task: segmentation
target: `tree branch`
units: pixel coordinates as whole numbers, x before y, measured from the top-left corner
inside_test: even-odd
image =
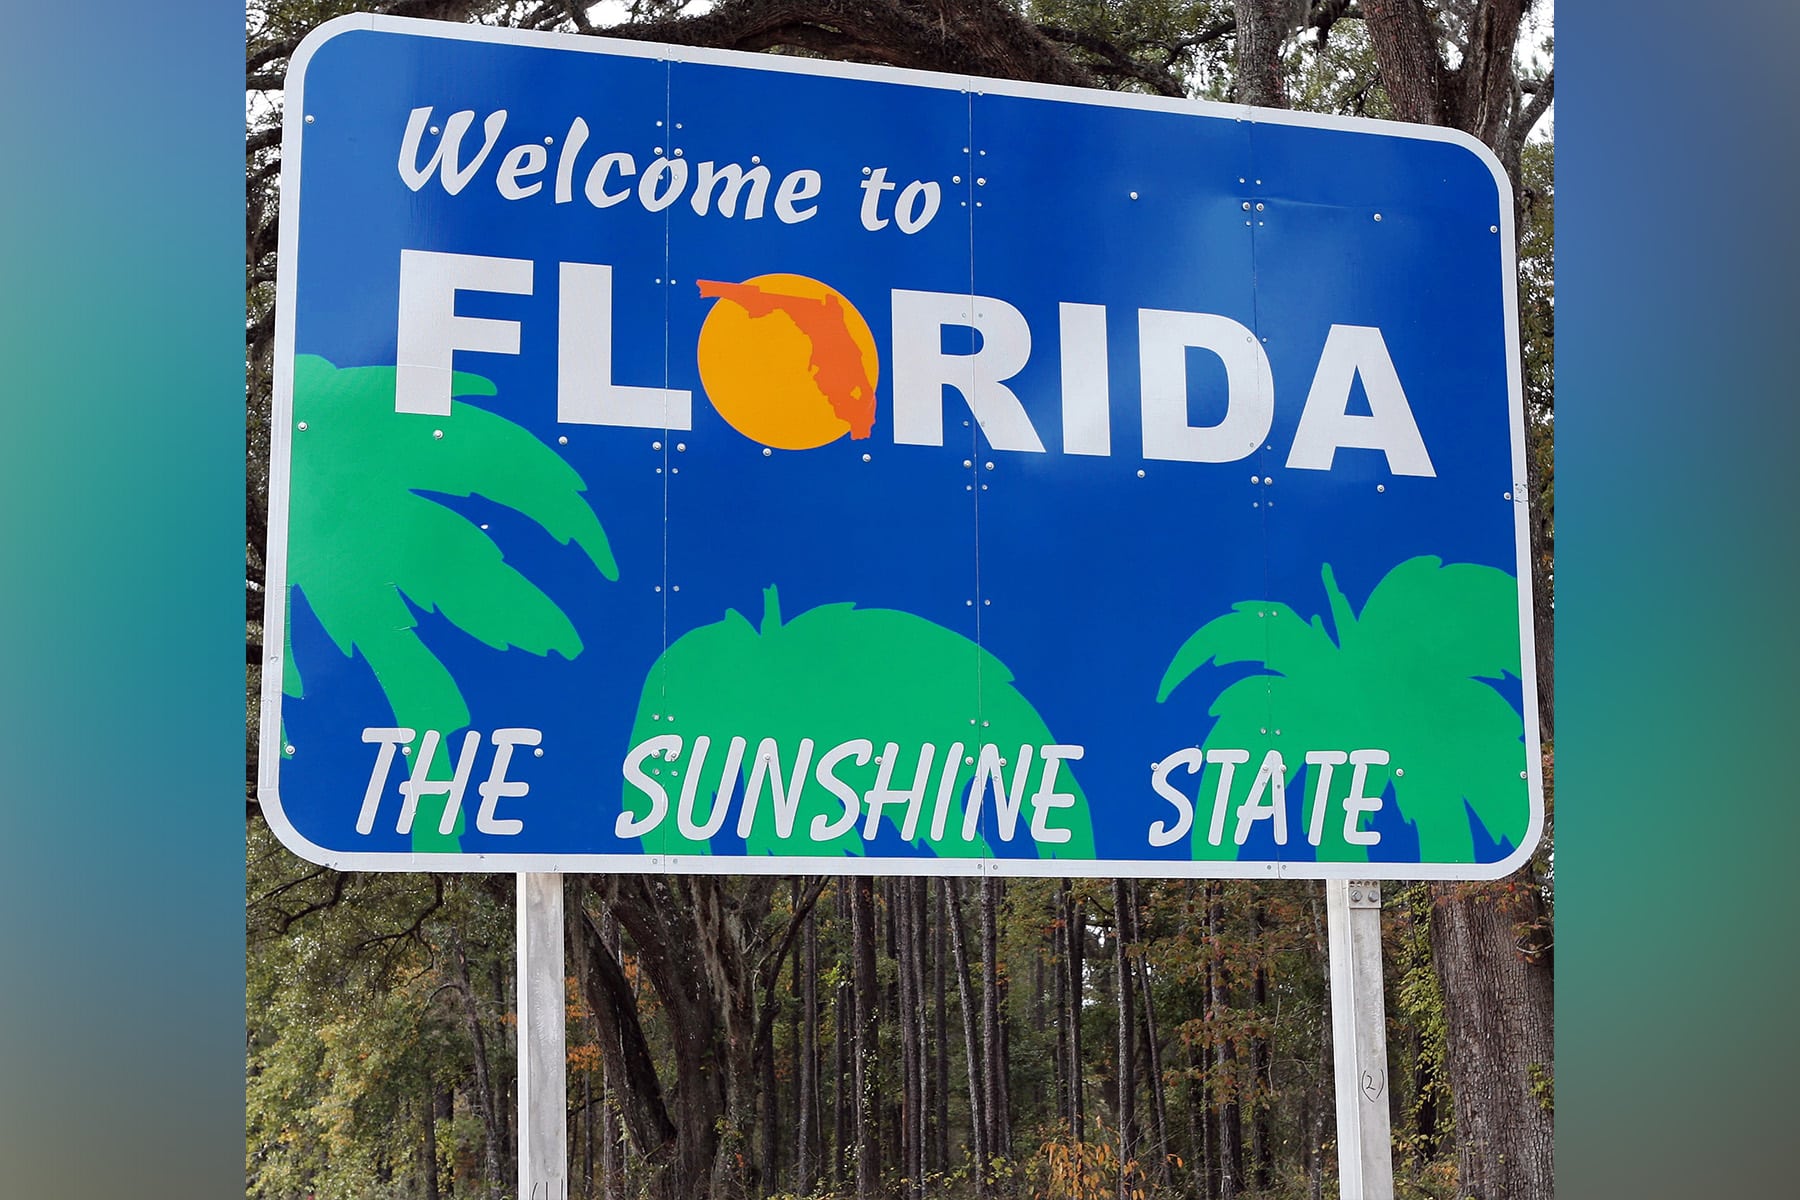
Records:
[[[1184,99],[1187,90],[1164,68],[1156,68],[1136,60],[1111,42],[1083,31],[1052,25],[1038,25],[1038,30],[1051,41],[1075,47],[1098,57],[1107,65],[1102,72],[1113,76],[1135,79],[1145,84],[1161,95]]]
[[[818,876],[797,906],[772,957],[772,962],[765,970],[763,995],[753,1039],[753,1057],[760,1055],[765,1049],[772,1034],[773,1018],[776,1008],[774,996],[782,965],[792,945],[793,939],[829,881],[829,876]]]
[[[703,14],[639,23],[629,22],[599,30],[604,36],[741,50],[787,47],[918,69],[1092,87],[1096,80],[1003,0],[970,0],[954,5],[893,0],[725,0]]]

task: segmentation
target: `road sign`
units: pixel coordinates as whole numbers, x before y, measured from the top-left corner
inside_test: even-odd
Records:
[[[324,25],[296,53],[286,96],[267,627],[287,633],[266,669],[262,802],[283,841],[309,859],[357,869],[621,870],[1480,878],[1522,863],[1541,827],[1510,190],[1491,155],[1465,136],[1435,129],[751,55],[359,16]]]

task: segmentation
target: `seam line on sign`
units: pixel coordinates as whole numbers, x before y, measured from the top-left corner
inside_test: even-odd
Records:
[[[972,565],[974,600],[982,599],[980,494],[978,469],[975,464],[979,461],[980,419],[972,403],[975,384],[975,356],[968,356],[968,372],[963,399],[970,412],[970,481],[973,561]],[[974,684],[975,731],[971,738],[971,745],[979,763],[985,709],[984,632],[981,604],[972,603],[975,651]],[[968,326],[973,336],[976,321],[977,247],[977,210],[972,182],[965,182],[964,187],[971,201],[966,208],[968,228]],[[967,110],[965,180],[973,181],[975,174],[975,160],[979,152],[975,107],[977,93],[974,80],[967,80],[965,95]],[[976,831],[987,851],[976,859],[976,874],[991,870],[995,853],[993,843],[986,828],[988,817],[985,811]],[[965,795],[965,804],[982,802],[973,793]]]
[[[660,274],[662,307],[664,311],[663,330],[662,380],[664,413],[662,446],[663,470],[660,474],[662,493],[662,623],[662,649],[658,660],[661,664],[659,684],[658,711],[666,715],[669,709],[668,692],[671,599],[670,542],[669,533],[671,506],[670,444],[673,439],[669,409],[672,388],[669,326],[674,288],[670,282],[672,269],[671,230],[671,206],[663,210],[663,268]],[[673,151],[673,85],[674,63],[664,58],[664,136],[670,139],[667,143]],[[648,851],[659,857],[667,845],[667,832],[659,829],[658,844]]]

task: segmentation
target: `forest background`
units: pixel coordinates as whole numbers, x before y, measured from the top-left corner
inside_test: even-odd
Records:
[[[1336,1150],[1322,889],[1317,883],[569,876],[570,1196],[971,1196],[1268,1198],[1335,1195]],[[295,44],[321,20],[368,4],[257,0],[249,6],[246,72],[247,660],[247,1194],[271,1200],[512,1196],[517,1149],[512,877],[339,873],[293,859],[263,824],[254,793],[268,450],[282,75]],[[1546,789],[1554,797],[1550,590],[1554,500],[1554,152],[1545,121],[1555,92],[1547,0],[1272,0],[958,0],[727,0],[712,5],[636,0],[628,6],[400,0],[377,12],[829,58],[1455,126],[1491,147],[1514,182],[1534,516],[1532,532]],[[1398,1195],[1490,1199],[1553,1194],[1553,822],[1530,866],[1499,884],[1389,886],[1383,920]]]

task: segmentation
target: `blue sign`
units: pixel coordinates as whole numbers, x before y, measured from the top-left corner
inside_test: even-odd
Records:
[[[1490,153],[1445,130],[781,58],[359,16],[325,24],[295,54],[286,93],[267,627],[287,633],[266,669],[262,798],[270,823],[297,854],[342,868],[1493,878],[1522,864],[1542,829],[1510,191]]]

